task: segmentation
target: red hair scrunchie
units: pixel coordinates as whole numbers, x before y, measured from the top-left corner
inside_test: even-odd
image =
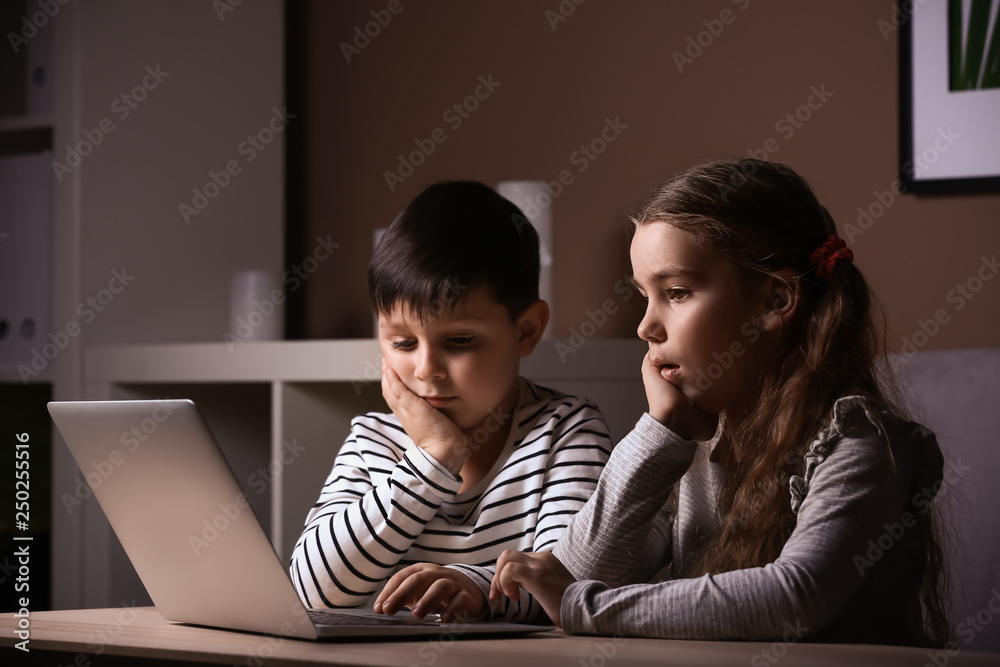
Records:
[[[831,280],[833,270],[839,260],[853,262],[854,256],[853,251],[847,247],[846,241],[831,234],[826,241],[810,255],[810,261],[816,265],[816,272],[818,277],[827,282]]]

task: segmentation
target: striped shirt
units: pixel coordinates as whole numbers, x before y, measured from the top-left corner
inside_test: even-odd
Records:
[[[504,598],[489,604],[488,595],[496,560],[504,549],[531,551],[551,550],[572,517],[592,494],[611,448],[607,425],[597,407],[583,399],[568,396],[520,378],[518,398],[507,441],[491,471],[476,486],[459,494],[462,480],[447,471],[408,437],[394,414],[370,413],[354,418],[351,433],[339,452],[319,498],[309,514],[291,558],[290,574],[300,596],[309,608],[363,606],[395,571],[412,563],[426,562],[455,567],[471,578],[481,589],[494,617],[512,621],[533,621],[543,613],[539,604],[526,594],[516,603]]]
[[[837,400],[830,424],[816,435],[804,455],[800,473],[789,478],[790,507],[796,515],[796,526],[775,562],[763,566],[690,578],[693,562],[718,531],[718,496],[726,477],[725,466],[710,460],[711,444],[685,441],[646,414],[633,431],[617,445],[592,499],[576,516],[553,553],[578,581],[566,590],[559,609],[564,631],[581,634],[607,634],[699,640],[797,640],[915,645],[925,645],[918,595],[926,556],[914,526],[927,512],[929,499],[942,487],[943,457],[932,432],[885,411],[858,395]],[[675,483],[680,486],[676,513],[667,502]]]

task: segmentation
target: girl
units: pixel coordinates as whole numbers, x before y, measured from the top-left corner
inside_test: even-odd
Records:
[[[613,452],[596,491],[549,554],[506,552],[499,558],[490,596],[518,599],[520,587],[534,595],[554,622],[569,632],[691,639],[802,640],[941,646],[951,637],[943,606],[943,566],[928,500],[942,483],[943,457],[932,433],[907,419],[889,383],[882,377],[882,337],[869,288],[829,216],[804,181],[786,166],[756,160],[715,161],[683,172],[658,189],[638,215],[630,252],[635,284],[648,303],[637,334],[650,345],[641,369],[650,410]]]

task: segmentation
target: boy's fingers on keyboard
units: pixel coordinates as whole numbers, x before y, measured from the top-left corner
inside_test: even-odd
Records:
[[[428,582],[425,578],[421,583],[422,593],[411,609],[414,618],[421,619],[431,613],[439,613],[447,608],[452,601],[458,589],[454,582],[448,579],[437,578]]]
[[[422,573],[426,576],[420,584],[427,583],[420,598],[416,603],[415,612],[420,614],[419,618],[429,613],[440,613],[443,620],[453,619],[457,614],[463,617],[478,618],[484,613],[485,605],[484,598],[478,586],[466,575],[453,569],[436,566],[432,569]]]
[[[390,597],[399,589],[400,585],[404,582],[415,572],[420,571],[422,564],[415,564],[404,568],[395,573],[388,581],[382,591],[379,593],[373,606],[373,610],[377,613],[394,614],[403,606],[394,599],[390,603]]]

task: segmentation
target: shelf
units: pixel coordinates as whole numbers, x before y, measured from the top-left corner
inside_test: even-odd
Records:
[[[380,376],[380,350],[376,339],[346,339],[342,340],[249,342],[236,345],[221,343],[195,343],[92,346],[86,350],[84,373],[90,383],[128,384],[133,383],[214,382],[353,382],[376,381]],[[639,379],[639,367],[647,345],[638,339],[594,339],[546,339],[540,343],[533,354],[522,361],[522,376],[551,380],[634,381]]]

